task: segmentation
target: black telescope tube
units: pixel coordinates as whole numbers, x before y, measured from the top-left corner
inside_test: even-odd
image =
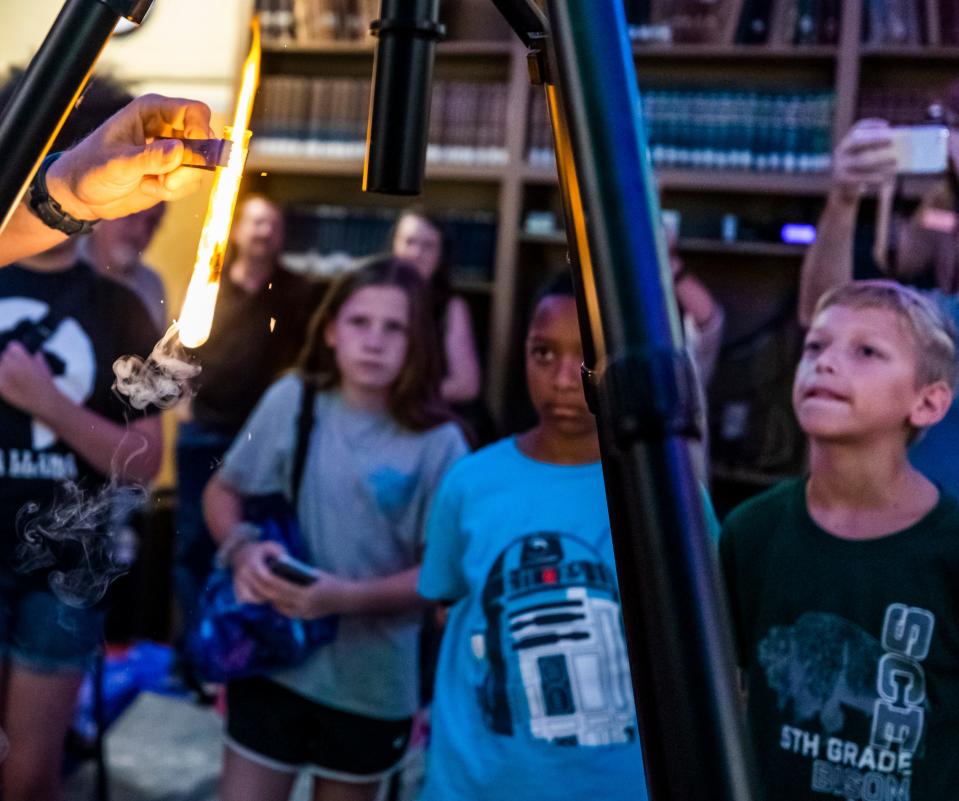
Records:
[[[67,0],[46,38],[28,66],[8,104],[0,115],[0,209],[1,231],[26,190],[30,180],[77,101],[120,17],[141,22],[153,0]]]
[[[440,0],[381,0],[381,18],[370,26],[377,39],[362,186],[363,191],[402,195],[414,195],[421,193],[426,157],[432,81],[436,42],[443,36],[444,29],[438,20]]]
[[[651,801],[750,801],[757,798],[751,749],[742,721],[731,630],[717,564],[706,529],[702,497],[685,439],[695,427],[693,379],[681,345],[681,331],[670,284],[656,190],[622,4],[607,0],[546,0],[550,28],[547,91],[580,309],[587,364],[587,387],[596,408],[616,565],[649,793]]]

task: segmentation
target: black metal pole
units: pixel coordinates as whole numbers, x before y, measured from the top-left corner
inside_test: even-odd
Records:
[[[371,30],[378,39],[375,54],[366,150],[362,180],[362,191],[404,195],[421,193],[426,158],[433,70],[436,44],[445,32],[439,21],[439,0],[381,0],[381,18],[371,25]]]
[[[715,556],[706,532],[699,485],[695,479],[685,438],[695,426],[693,381],[683,349],[659,220],[656,184],[647,153],[635,73],[621,0],[547,0],[550,36],[540,41],[551,57],[538,63],[547,76],[549,101],[588,368],[587,388],[598,414],[604,472],[630,659],[650,794],[653,801],[747,801],[755,797],[750,749],[743,730],[730,632]]]
[[[30,180],[77,101],[100,55],[121,16],[140,23],[154,0],[66,0],[49,33],[27,68],[10,100],[0,116],[0,197],[1,231],[24,194]]]

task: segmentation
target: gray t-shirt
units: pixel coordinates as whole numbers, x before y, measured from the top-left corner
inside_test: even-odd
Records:
[[[336,391],[317,393],[314,422],[297,509],[310,562],[326,572],[355,580],[395,574],[417,565],[421,558],[426,514],[435,489],[446,470],[468,450],[462,434],[452,422],[421,433],[403,428],[386,414],[374,414],[350,408]],[[318,649],[304,664],[273,674],[276,681],[316,701],[354,713],[382,719],[400,719],[411,716],[418,706],[417,643],[420,614],[411,611],[387,615],[343,615],[335,641]],[[219,477],[242,494],[289,492],[295,436],[295,419],[301,402],[302,382],[297,375],[287,375],[273,384],[260,401],[226,455]]]

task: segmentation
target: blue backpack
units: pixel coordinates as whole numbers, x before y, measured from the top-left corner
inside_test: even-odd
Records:
[[[317,648],[333,640],[336,636],[337,620],[335,616],[306,620],[287,617],[269,605],[238,602],[234,593],[232,571],[218,567],[212,573],[201,596],[199,618],[186,637],[186,656],[200,676],[209,681],[222,682],[265,673],[299,664]],[[316,387],[304,379],[302,402],[297,424],[297,435],[292,475],[291,501],[282,492],[244,497],[244,519],[256,525],[262,532],[262,539],[280,542],[298,560],[306,557],[296,509],[313,421]]]

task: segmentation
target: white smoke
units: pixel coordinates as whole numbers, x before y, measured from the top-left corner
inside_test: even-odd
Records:
[[[171,408],[186,394],[191,379],[198,375],[201,369],[199,365],[191,361],[179,341],[177,324],[174,322],[146,359],[131,355],[120,357],[112,364],[115,377],[113,390],[135,409],[142,410],[151,405],[161,409]]]
[[[86,491],[74,482],[64,483],[51,504],[43,508],[35,502],[28,503],[18,513],[16,523],[19,539],[16,553],[18,570],[24,574],[49,568],[48,582],[52,591],[64,604],[82,608],[92,606],[102,599],[112,581],[129,570],[136,556],[136,540],[132,529],[126,523],[132,513],[146,501],[146,489],[138,485],[120,486],[111,481],[95,491]]]

